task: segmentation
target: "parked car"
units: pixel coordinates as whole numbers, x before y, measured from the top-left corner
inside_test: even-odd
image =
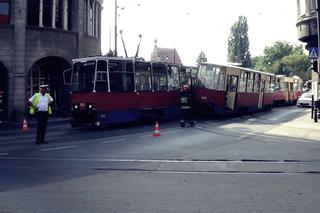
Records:
[[[312,105],[312,93],[308,93],[310,92],[307,93],[303,93],[299,99],[297,101],[297,106],[300,107],[311,107]]]

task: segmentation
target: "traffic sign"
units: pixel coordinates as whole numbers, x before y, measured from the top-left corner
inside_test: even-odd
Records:
[[[317,59],[318,57],[318,48],[312,47],[314,48],[309,48],[309,59]]]

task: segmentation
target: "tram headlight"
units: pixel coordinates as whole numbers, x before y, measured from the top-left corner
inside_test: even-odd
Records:
[[[78,105],[74,105],[74,108],[77,109],[79,108]]]
[[[91,111],[95,110],[94,104],[88,104],[87,107],[88,110]]]

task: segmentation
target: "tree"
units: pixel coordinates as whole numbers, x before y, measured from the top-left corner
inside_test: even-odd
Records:
[[[230,34],[228,40],[228,61],[230,62],[241,63],[243,67],[250,67],[251,65],[251,55],[249,49],[248,28],[247,20],[245,16],[240,16],[238,20],[230,29]]]
[[[289,43],[285,41],[277,41],[271,46],[265,47],[263,56],[254,57],[253,59],[252,68],[257,70],[271,72],[277,74],[283,74],[288,76],[291,75],[297,75],[307,81],[307,75],[306,71],[310,65],[307,55],[303,53],[303,47],[300,45],[294,45]]]
[[[202,62],[207,62],[207,58],[204,52],[205,51],[201,51],[197,58],[196,63],[198,67]]]

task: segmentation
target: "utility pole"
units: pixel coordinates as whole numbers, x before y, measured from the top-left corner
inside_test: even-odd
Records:
[[[320,0],[317,0],[317,25],[318,43],[318,50],[317,67],[317,71],[315,74],[314,72],[312,78],[313,83],[312,87],[314,98],[314,122],[318,122],[318,111],[317,113],[319,106],[319,96],[318,92],[319,82],[319,76],[320,64],[319,66],[320,59],[319,55],[320,43]]]
[[[117,56],[117,11],[118,7],[117,4],[117,0],[115,0],[115,49],[114,56]]]

